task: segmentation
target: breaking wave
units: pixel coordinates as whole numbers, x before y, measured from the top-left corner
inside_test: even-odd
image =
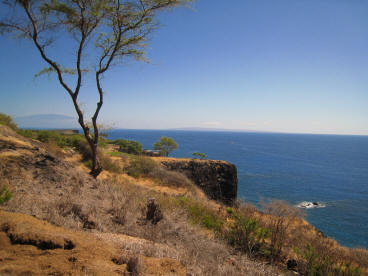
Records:
[[[326,205],[320,202],[312,202],[304,201],[296,205],[296,207],[301,208],[307,209],[314,208],[322,208],[326,207]]]

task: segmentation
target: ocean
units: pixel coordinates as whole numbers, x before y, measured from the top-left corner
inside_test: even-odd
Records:
[[[344,246],[368,248],[368,136],[326,135],[263,133],[239,132],[157,130],[113,130],[108,132],[108,139],[116,139],[120,138],[139,141],[145,149],[152,149],[152,144],[162,136],[172,137],[180,146],[169,156],[178,157],[192,157],[192,152],[201,152],[206,154],[208,159],[225,160],[236,165],[238,172],[238,198],[259,206],[260,200],[277,199],[283,200],[293,205],[306,201],[322,203],[326,207],[306,209],[306,219],[319,230],[336,240]]]

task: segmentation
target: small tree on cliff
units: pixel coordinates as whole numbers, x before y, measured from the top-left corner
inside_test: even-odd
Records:
[[[55,73],[60,84],[70,96],[77,114],[79,122],[92,153],[92,168],[90,174],[96,178],[103,169],[97,157],[97,150],[100,133],[97,124],[97,119],[102,106],[104,93],[101,81],[104,75],[111,67],[120,63],[125,58],[132,57],[138,60],[143,58],[145,42],[157,25],[154,20],[158,11],[187,3],[192,0],[2,0],[0,6],[1,10],[8,10],[7,16],[0,20],[0,35],[7,33],[16,33],[18,37],[31,40],[48,67],[42,70],[39,74],[46,73]],[[86,71],[91,71],[86,64],[94,64],[93,69],[96,88],[98,95],[98,101],[91,120],[91,124],[87,121],[81,109],[78,99]],[[60,51],[58,59],[51,54],[49,49],[56,41],[55,36],[64,42],[68,41],[68,45],[62,45],[69,51],[74,47],[73,67],[66,66],[65,57]],[[72,40],[64,39],[67,34]],[[67,75],[74,75],[72,81]],[[94,57],[90,60],[86,61],[86,57]],[[69,43],[73,40],[77,43]]]
[[[198,152],[194,152],[192,155],[196,158],[204,159],[208,156],[206,154]]]
[[[177,149],[178,145],[173,139],[165,136],[162,136],[154,145],[154,149],[160,151],[162,155],[167,156],[169,155],[169,153],[176,149]]]

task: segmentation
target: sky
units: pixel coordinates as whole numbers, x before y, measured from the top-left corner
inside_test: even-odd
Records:
[[[153,33],[147,48],[148,63],[125,61],[106,74],[102,84],[106,92],[99,122],[114,128],[145,129],[190,128],[213,128],[239,130],[306,133],[368,135],[368,0],[199,0],[189,8],[178,8],[159,15],[160,28]],[[0,111],[15,117],[43,114],[57,114],[76,117],[70,98],[52,76],[34,77],[45,65],[32,44],[28,42],[0,37]],[[80,101],[85,114],[91,114],[96,105],[97,93],[90,77],[83,84]],[[67,60],[73,53],[69,40],[62,38],[52,53],[62,61]]]

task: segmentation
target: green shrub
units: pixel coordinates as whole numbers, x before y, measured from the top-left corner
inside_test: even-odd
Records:
[[[33,130],[19,129],[18,128],[17,133],[27,138],[36,139],[37,135],[36,136],[36,131]]]
[[[122,153],[118,152],[107,152],[108,155],[115,157],[119,157],[123,156]]]
[[[142,153],[142,146],[139,142],[135,141],[120,139],[116,139],[118,140],[113,141],[113,145],[114,144],[119,146],[119,151],[121,152],[138,155]]]
[[[0,113],[0,125],[4,125],[9,127],[13,129],[13,130],[17,130],[17,126],[13,120],[12,117],[9,116],[3,113]]]
[[[80,143],[83,143],[81,142],[85,141],[85,137],[82,135],[78,134],[74,134],[72,135],[63,135],[63,142],[58,146],[64,147],[66,146],[74,148],[78,150]]]
[[[0,189],[0,205],[1,205],[10,200],[13,195],[11,192],[11,191],[8,190],[6,186],[2,186]]]
[[[38,131],[36,139],[40,141],[40,142],[47,143],[54,143],[58,145],[59,143],[63,143],[61,141],[62,139],[60,134],[53,131],[41,130],[43,131]]]
[[[224,239],[228,241],[229,244],[242,251],[249,254],[251,256],[259,254],[264,255],[268,250],[266,245],[265,240],[269,235],[269,229],[260,226],[259,222],[255,218],[247,217],[243,215],[235,210],[227,210],[228,213],[233,220],[233,222],[230,226],[224,233]]]
[[[79,134],[62,134],[56,131],[48,130],[31,130],[19,129],[18,128],[17,133],[27,138],[29,138],[37,140],[44,143],[54,144],[62,148],[67,147],[71,147],[76,149],[79,150],[80,145],[84,140],[85,142],[85,138],[83,135]]]
[[[213,230],[217,235],[221,235],[222,230],[224,223],[224,219],[218,214],[213,210],[201,203],[186,197],[179,197],[176,202],[180,207],[187,211],[189,219],[195,224],[199,224],[203,226],[208,229]]]

